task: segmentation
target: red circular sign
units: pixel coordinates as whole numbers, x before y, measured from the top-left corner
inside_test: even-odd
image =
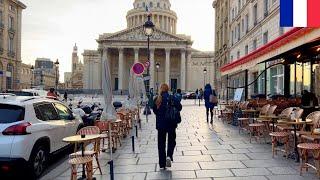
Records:
[[[144,70],[145,70],[145,66],[141,63],[135,63],[132,67],[132,69],[135,74],[139,75],[143,74]]]

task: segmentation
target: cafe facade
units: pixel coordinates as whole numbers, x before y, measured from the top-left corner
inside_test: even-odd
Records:
[[[319,99],[320,95],[319,84],[320,86],[320,68],[319,64],[320,60],[320,28],[292,28],[280,36],[269,42],[252,52],[220,68],[222,80],[221,86],[225,89],[222,93],[222,98],[227,99],[232,99],[236,88],[244,88],[244,91],[242,99],[249,99],[256,95],[264,95],[268,97],[275,95],[282,95],[286,97],[300,97],[302,90],[307,90],[314,93]]]

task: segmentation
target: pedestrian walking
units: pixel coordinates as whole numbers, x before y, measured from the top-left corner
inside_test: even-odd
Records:
[[[210,123],[213,123],[213,109],[215,105],[216,107],[217,103],[217,96],[215,92],[212,88],[210,84],[207,84],[205,87],[204,93],[204,97],[206,110],[207,124],[209,121],[209,112],[210,110],[211,119]]]
[[[176,91],[175,96],[180,103],[182,99],[182,96],[181,89],[177,89],[177,93]]]
[[[173,160],[173,155],[176,144],[176,131],[177,125],[181,122],[180,111],[182,110],[182,106],[175,96],[169,94],[169,86],[166,84],[162,84],[160,87],[159,95],[155,98],[155,102],[153,108],[153,110],[156,116],[156,128],[158,132],[158,146],[159,164],[161,169],[165,169],[167,167],[171,167],[171,163]],[[168,134],[167,152],[166,151],[166,138]]]
[[[52,97],[57,98],[58,97],[56,93],[54,88],[50,88],[48,93],[47,94],[48,97]]]
[[[64,97],[65,102],[67,102],[68,95],[66,91],[65,90]]]

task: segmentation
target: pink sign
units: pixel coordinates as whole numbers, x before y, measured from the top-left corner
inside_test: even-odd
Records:
[[[137,75],[139,75],[143,74],[144,70],[145,70],[145,66],[141,63],[135,63],[132,67],[133,72]]]

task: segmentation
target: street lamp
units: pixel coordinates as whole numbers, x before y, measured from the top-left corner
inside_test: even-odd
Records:
[[[158,79],[159,75],[159,72],[160,64],[158,61],[156,64],[157,76],[157,83],[156,81],[157,85],[156,83],[157,90],[156,88],[156,93],[158,93],[159,81],[159,77]]]
[[[31,90],[33,88],[33,84],[34,72],[34,66],[32,64],[31,69]]]
[[[206,83],[206,77],[205,79],[207,72],[206,66],[203,71],[204,77],[204,87]]]
[[[148,60],[151,65],[154,65],[150,63],[150,38],[153,34],[155,25],[153,23],[151,20],[151,15],[152,14],[148,13],[148,20],[144,23],[143,28],[144,32],[147,37],[147,52]],[[147,103],[146,106],[145,110],[146,116],[150,113],[149,107],[149,103]],[[149,67],[147,69],[147,77],[149,77],[150,76]],[[150,81],[149,79],[149,85],[147,91],[150,94]],[[150,97],[150,95],[149,96],[149,98],[153,99],[153,97]],[[146,117],[147,119],[149,118],[147,117]],[[150,99],[149,100],[150,102]]]
[[[56,77],[55,88],[57,91],[58,84],[58,80],[59,82],[58,77],[58,69],[60,62],[59,64],[58,58],[55,63],[53,64],[55,64],[56,72]]]

